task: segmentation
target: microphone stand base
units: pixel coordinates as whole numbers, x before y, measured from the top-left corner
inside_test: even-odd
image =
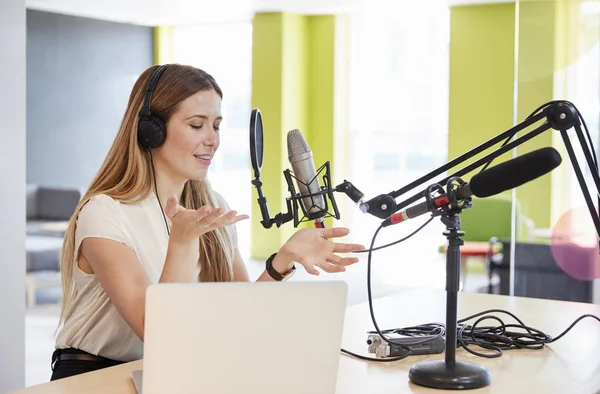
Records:
[[[434,360],[432,361],[425,361],[417,364],[412,367],[409,372],[409,380],[416,385],[437,389],[454,390],[483,388],[491,383],[491,374],[485,367],[468,361],[456,361],[453,363],[448,363],[444,360]]]
[[[465,234],[461,229],[461,221],[458,215],[463,209],[471,207],[469,199],[464,206],[451,208],[441,214],[441,220],[447,228],[444,234],[448,240],[448,247],[446,251],[446,327],[445,358],[441,360],[424,361],[412,366],[409,372],[409,379],[412,383],[422,386],[438,389],[460,390],[465,389],[474,389],[488,386],[491,382],[491,374],[486,368],[475,363],[456,360],[456,354],[458,329],[457,324],[458,295],[460,279],[460,267],[461,255],[460,248],[464,243],[461,237]]]

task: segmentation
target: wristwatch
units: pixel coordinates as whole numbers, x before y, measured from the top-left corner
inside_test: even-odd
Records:
[[[279,281],[286,281],[293,276],[294,273],[296,269],[294,265],[289,271],[284,274],[280,274],[277,270],[273,268],[272,263],[275,258],[277,254],[278,253],[274,253],[267,259],[266,264],[266,270],[268,273],[274,280]]]

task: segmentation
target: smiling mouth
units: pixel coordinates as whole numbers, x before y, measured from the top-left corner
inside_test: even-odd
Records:
[[[202,163],[205,164],[210,164],[211,162],[212,156],[210,155],[194,155],[194,157]]]

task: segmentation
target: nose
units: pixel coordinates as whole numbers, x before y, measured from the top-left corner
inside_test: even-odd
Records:
[[[218,148],[219,144],[220,141],[218,132],[214,127],[210,127],[210,131],[207,134],[204,143],[205,146],[209,146],[213,148],[214,151]]]

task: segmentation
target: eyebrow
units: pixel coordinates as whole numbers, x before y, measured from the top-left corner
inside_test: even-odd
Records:
[[[184,119],[187,120],[188,120],[196,117],[208,120],[208,117],[206,115],[196,114]],[[215,120],[221,120],[223,119],[222,116],[218,116]]]

